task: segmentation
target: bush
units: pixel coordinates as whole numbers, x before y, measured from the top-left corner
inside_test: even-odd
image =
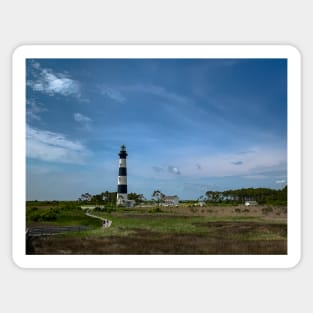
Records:
[[[55,221],[57,218],[57,214],[58,216],[59,210],[57,209],[51,208],[51,209],[43,211],[43,212],[34,211],[30,216],[30,220],[35,222],[44,221]]]
[[[155,207],[157,208],[154,208],[150,210],[149,209],[149,213],[159,213],[163,212],[159,207]]]
[[[115,210],[111,207],[107,206],[105,207],[95,207],[94,211],[97,212],[102,212],[109,213],[109,214],[113,212],[111,211]]]
[[[62,208],[62,210],[68,211],[71,210],[81,210],[81,207],[79,206],[75,203],[66,203]]]
[[[41,220],[44,221],[55,221],[57,218],[57,213],[52,210],[50,210],[41,214]]]
[[[270,207],[264,207],[266,208],[262,208],[262,213],[268,213],[273,212],[273,209]]]

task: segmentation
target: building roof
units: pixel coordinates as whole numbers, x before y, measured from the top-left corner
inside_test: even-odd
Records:
[[[172,196],[165,196],[164,195],[163,200],[173,200],[178,199],[178,196],[176,195]]]

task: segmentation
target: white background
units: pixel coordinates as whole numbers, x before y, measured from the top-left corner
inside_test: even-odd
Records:
[[[209,1],[117,1],[20,1],[13,0],[0,2],[1,70],[0,116],[1,138],[1,186],[0,233],[1,241],[0,258],[1,296],[0,307],[2,312],[18,312],[22,310],[29,312],[90,312],[97,310],[115,312],[209,312],[276,312],[312,311],[313,307],[311,283],[312,279],[313,253],[310,242],[313,237],[311,223],[313,219],[310,204],[310,180],[312,152],[309,148],[313,97],[309,87],[313,80],[311,73],[313,50],[311,30],[312,24],[310,1],[229,1],[221,0],[213,3]],[[11,254],[11,56],[14,49],[21,44],[115,44],[119,43],[192,44],[290,44],[296,46],[302,54],[302,122],[303,136],[302,159],[303,170],[302,179],[302,259],[297,267],[287,270],[22,270],[13,264]]]

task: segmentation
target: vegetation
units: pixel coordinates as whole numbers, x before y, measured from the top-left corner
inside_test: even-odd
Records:
[[[162,199],[163,199],[165,195],[159,190],[155,190],[152,195],[153,202],[154,201],[155,201],[157,205],[157,208],[159,208],[160,203]]]
[[[51,206],[51,203],[43,202],[37,202],[37,206],[32,206],[33,202],[28,202],[26,208],[26,225],[34,225],[38,224],[43,225],[45,224],[62,226],[83,225],[95,228],[101,226],[101,221],[95,219],[90,217],[86,216],[84,211],[76,204],[72,202],[53,202],[54,206]],[[50,207],[48,206],[50,203]]]
[[[168,215],[163,209],[161,214],[147,213],[147,212],[131,214],[124,212],[112,212],[109,216],[113,226],[104,230],[100,224],[88,230],[60,234],[52,236],[34,237],[32,241],[31,253],[38,254],[287,254],[287,223],[281,219],[273,220],[255,216],[246,216],[242,212],[232,216],[217,216],[213,213],[205,216],[193,215],[186,216]],[[108,218],[108,212],[96,212],[97,216]],[[64,217],[52,223],[59,223]],[[72,218],[77,214],[73,209]],[[79,223],[83,221],[81,215]],[[91,220],[99,222],[96,218]],[[63,214],[61,210],[58,214]]]
[[[92,195],[89,193],[85,193],[81,195],[78,199],[78,200],[80,203],[96,205],[100,205],[111,206],[111,207],[116,205],[117,193],[118,192],[112,192],[106,191],[99,194]]]
[[[134,200],[136,205],[137,205],[144,202],[145,200],[144,196],[142,195],[144,194],[130,193],[128,195],[128,200]]]
[[[279,190],[272,189],[266,188],[245,188],[233,190],[219,191],[208,191],[205,193],[205,197],[201,196],[207,204],[223,204],[232,205],[241,204],[249,200],[249,201],[253,200],[262,205],[264,204],[275,205],[287,205],[287,185],[283,189]]]
[[[66,226],[73,226],[72,232],[55,234],[50,236],[33,237],[31,253],[42,254],[178,254],[287,254],[287,205],[287,187],[281,190],[275,190],[260,188],[250,188],[220,192],[214,191],[208,191],[205,195],[195,200],[182,201],[178,207],[159,207],[164,195],[160,190],[155,190],[152,195],[153,201],[146,201],[141,194],[133,193],[128,195],[139,204],[145,201],[145,205],[141,205],[130,208],[116,208],[116,192],[106,192],[95,195],[87,193],[83,194],[78,201],[27,201],[26,206],[26,223],[28,228],[52,228]],[[88,217],[85,211],[80,208],[87,203],[96,207],[91,214],[99,218]],[[241,204],[246,200],[257,200],[260,205],[248,208]],[[112,222],[111,227],[103,229],[101,219],[108,219]]]

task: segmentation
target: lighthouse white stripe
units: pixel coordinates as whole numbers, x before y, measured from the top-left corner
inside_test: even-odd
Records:
[[[119,162],[119,167],[126,167],[126,159],[120,159]]]
[[[121,185],[126,185],[127,183],[127,176],[118,176],[118,184]]]

